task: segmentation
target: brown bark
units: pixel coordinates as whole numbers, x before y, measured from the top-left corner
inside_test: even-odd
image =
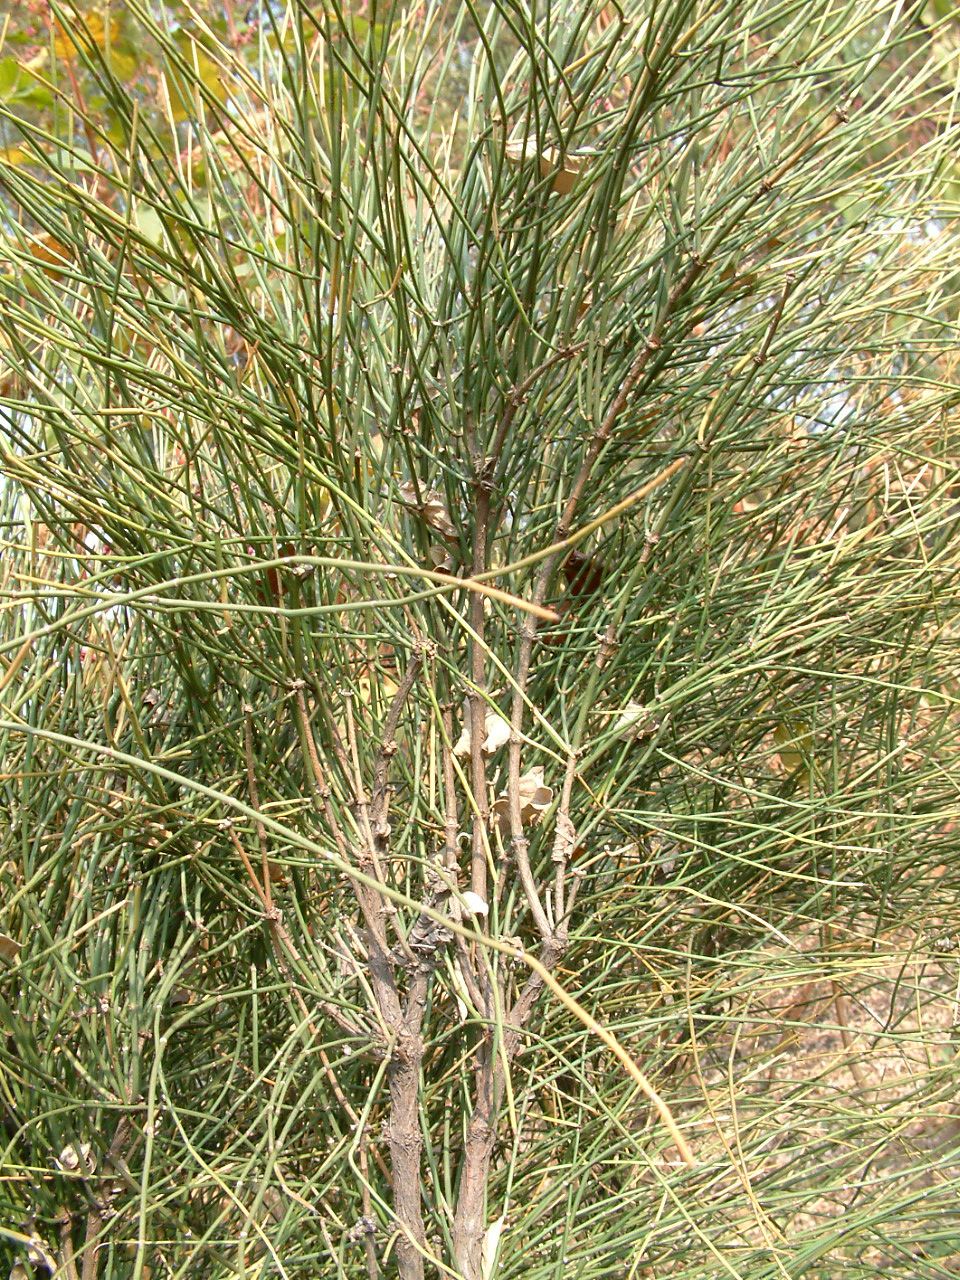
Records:
[[[464,1154],[462,1176],[453,1229],[453,1248],[455,1264],[464,1280],[482,1280],[482,1249],[486,1226],[486,1194],[495,1133],[487,1120],[475,1113],[471,1120]]]
[[[419,1086],[423,1044],[418,1034],[403,1031],[397,1041],[389,1070],[389,1086],[391,1109],[388,1136],[391,1158],[394,1207],[400,1232],[396,1247],[398,1273],[402,1280],[423,1280],[425,1235],[421,1207],[421,1165],[422,1139],[419,1122]]]
[[[398,1233],[395,1250],[399,1280],[424,1280],[425,1234],[421,1201],[420,1075],[424,1049],[421,1034],[429,971],[410,952],[401,933],[396,950],[390,949],[382,897],[371,887],[355,884],[356,895],[367,930],[368,970],[378,1016],[390,1034],[388,1081],[390,1107],[387,1134],[390,1156],[390,1179]],[[381,859],[389,838],[388,766],[397,746],[394,739],[403,705],[422,666],[422,654],[417,651],[399,685],[384,724],[384,740],[375,764],[373,796],[366,795],[351,703],[346,699],[347,753],[333,723],[329,721],[334,754],[345,782],[353,792],[360,839],[351,852],[330,803],[330,792],[313,735],[302,689],[297,691],[300,723],[317,790],[341,856],[356,863],[360,870],[385,883]],[[396,965],[406,964],[410,977],[406,997],[401,996]],[[367,1241],[368,1271],[376,1271],[377,1261]]]
[[[494,1143],[501,1081],[499,1066],[492,1060],[489,1040],[479,1048],[477,1071],[477,1098],[466,1136],[453,1228],[453,1251],[455,1265],[465,1280],[482,1280],[482,1249],[486,1226],[486,1195]]]

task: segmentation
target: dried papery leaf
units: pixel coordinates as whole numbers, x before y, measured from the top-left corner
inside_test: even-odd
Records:
[[[519,792],[521,819],[525,826],[533,822],[551,805],[553,798],[553,789],[545,784],[543,766],[536,766],[519,778]],[[495,802],[492,809],[492,819],[500,824],[501,830],[505,830],[509,823],[509,794],[504,790]]]
[[[68,1144],[60,1153],[55,1162],[61,1171],[68,1174],[79,1174],[83,1176],[93,1173],[97,1165],[96,1157],[89,1142],[83,1142],[78,1147],[74,1144]]]
[[[586,596],[595,594],[602,584],[604,575],[604,565],[595,557],[590,557],[574,549],[563,562],[562,569],[570,593],[575,596]]]
[[[485,712],[484,726],[485,738],[480,750],[485,754],[491,754],[509,741],[511,734],[510,723],[494,709],[488,707]],[[454,747],[454,755],[461,757],[469,756],[471,748],[470,721],[470,712],[469,703],[464,703],[464,727],[460,737]]]
[[[257,587],[257,597],[261,603],[276,607],[284,604],[284,586],[279,569],[275,566],[265,569],[266,588]],[[296,549],[291,542],[287,541],[277,548],[276,553],[277,558],[288,558],[296,555]]]
[[[519,784],[519,790],[522,813],[529,809],[534,814],[541,812],[549,806],[553,797],[553,790],[545,784],[543,766],[537,766],[520,777]]]
[[[630,701],[618,716],[614,725],[614,731],[617,737],[624,741],[645,736],[653,732],[657,726],[649,708],[643,704],[635,701]]]
[[[489,913],[489,907],[486,901],[478,894],[470,890],[466,890],[460,895],[464,906],[471,915],[476,916],[487,916]]]
[[[359,939],[355,935],[348,939],[339,933],[334,935],[331,944],[331,948],[334,954],[336,971],[341,979],[356,977],[360,970],[361,965],[366,963],[367,956],[360,943]]]
[[[565,863],[571,860],[576,847],[576,828],[568,815],[561,812],[557,816],[554,845],[551,858],[554,863]]]
[[[429,498],[421,511],[427,523],[433,528],[445,536],[452,537],[456,535],[456,530],[445,508],[439,498],[434,495]]]
[[[509,835],[509,800],[506,793],[501,793],[492,806],[490,813],[490,820],[491,826],[498,826],[504,838]]]
[[[559,194],[569,194],[582,170],[583,158],[569,155],[563,156],[553,148],[538,149],[535,142],[508,142],[505,151],[508,161],[515,164],[527,162],[538,162],[541,178],[553,177],[552,190]]]
[[[484,1235],[481,1252],[481,1266],[482,1280],[490,1280],[493,1274],[500,1239],[504,1229],[506,1219],[506,1215],[502,1215],[489,1225]]]
[[[469,997],[466,985],[458,967],[455,963],[450,972],[454,996],[461,1022],[466,1022],[470,1015],[470,1010],[468,1002]]]
[[[17,960],[22,949],[21,944],[14,939],[4,934],[0,934],[0,958],[11,964]]]
[[[406,481],[397,488],[403,502],[415,509],[429,526],[444,536],[451,537],[456,536],[456,530],[439,494],[434,489],[422,490],[418,499],[416,487],[411,481]]]
[[[27,1260],[30,1265],[35,1268],[43,1267],[51,1276],[57,1274],[59,1268],[55,1258],[40,1237],[34,1235],[27,1245]]]
[[[672,845],[666,850],[661,852],[655,859],[655,864],[665,877],[671,875],[678,861],[676,850],[678,846]]]

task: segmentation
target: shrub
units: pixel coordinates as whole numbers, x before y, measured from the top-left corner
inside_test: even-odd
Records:
[[[6,1130],[0,1198],[17,1267],[90,1277],[601,1277],[946,1276],[957,1248],[954,1018],[957,930],[956,431],[955,20],[930,6],[821,0],[370,6],[354,13],[299,1],[166,19],[163,5],[56,7],[47,57],[20,53],[6,101],[0,338],[4,482],[3,861],[0,1086]]]

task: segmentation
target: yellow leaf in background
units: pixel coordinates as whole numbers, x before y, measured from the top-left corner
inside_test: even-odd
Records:
[[[120,21],[115,17],[111,17],[108,34],[107,25],[103,14],[95,11],[88,14],[82,14],[82,18],[65,26],[58,21],[55,28],[54,43],[54,50],[57,57],[63,59],[73,59],[78,47],[91,40],[99,49],[104,49],[109,41],[116,41],[120,35]]]
[[[203,106],[203,96],[200,91],[201,84],[220,104],[224,102],[229,95],[226,70],[203,50],[202,46],[186,31],[181,29],[176,36],[176,41],[189,70],[185,75],[181,72],[163,74],[170,103],[172,118],[177,123],[190,119],[196,119],[201,114]]]
[[[29,246],[31,255],[42,265],[49,264],[42,268],[48,276],[56,277],[62,273],[62,268],[69,264],[71,260],[71,254],[70,249],[50,234],[43,234],[32,238]]]
[[[46,48],[41,48],[34,55],[19,62],[19,67],[23,70],[32,73],[39,71],[49,60],[49,50]]]
[[[133,221],[138,230],[153,244],[159,246],[163,243],[165,238],[163,221],[155,209],[146,204],[138,203],[133,213]]]
[[[779,748],[780,759],[786,771],[792,773],[802,768],[811,757],[813,746],[813,739],[808,722],[799,721],[793,724],[781,722],[774,728],[774,736]]]
[[[142,67],[142,63],[135,53],[128,51],[122,51],[111,44],[109,51],[108,64],[112,73],[121,83],[128,84],[136,78]]]
[[[398,689],[397,683],[388,675],[384,673],[378,673],[375,677],[381,701],[389,701],[394,697]],[[363,705],[369,705],[372,700],[372,678],[368,675],[362,675],[358,681],[359,699]]]

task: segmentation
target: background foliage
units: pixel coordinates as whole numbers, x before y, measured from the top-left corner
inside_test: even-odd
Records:
[[[3,473],[0,944],[0,1224],[15,1275],[285,1277],[442,1274],[493,1277],[945,1277],[957,1271],[957,712],[957,21],[942,4],[698,0],[470,5],[128,3],[18,6],[0,49],[0,431]],[[598,1027],[614,1035],[665,1101],[696,1161],[692,1168]],[[470,1149],[490,1129],[478,1229],[465,1222]],[[405,1061],[414,1063],[415,1125],[398,1135]],[[526,958],[540,959],[578,1009],[545,988]],[[391,1023],[390,982],[407,1021]],[[418,1173],[397,1179],[404,1149]]]

